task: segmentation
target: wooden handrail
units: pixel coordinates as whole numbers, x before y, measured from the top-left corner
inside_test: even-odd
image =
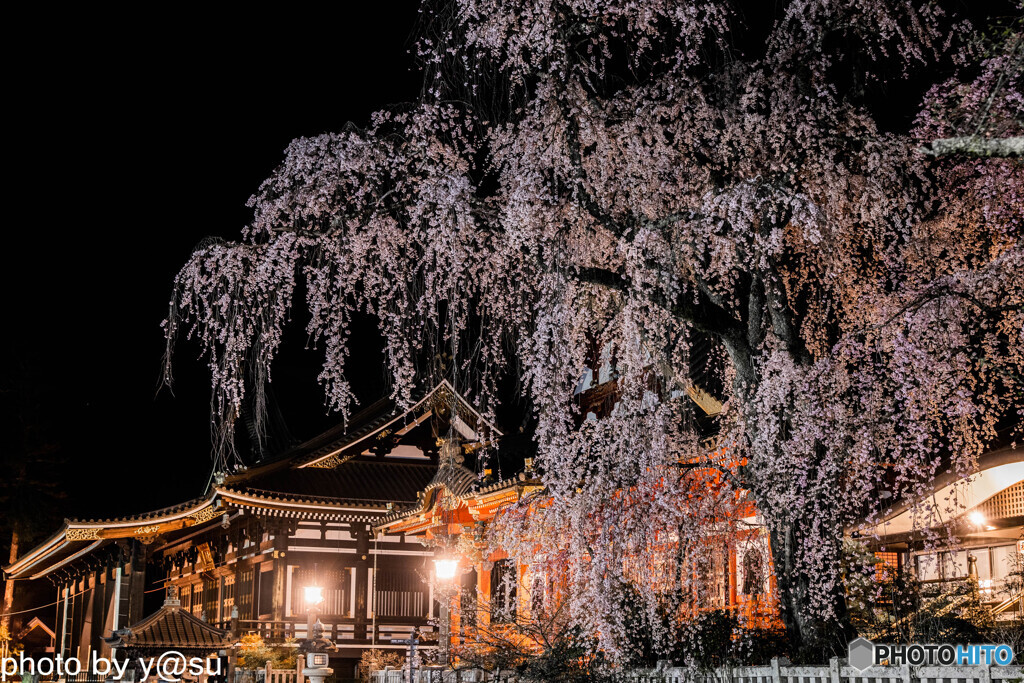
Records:
[[[991,612],[993,616],[997,615],[1009,610],[1015,603],[1020,603],[1020,609],[1023,615],[1024,613],[1024,590],[1008,598],[1001,603],[991,608]]]

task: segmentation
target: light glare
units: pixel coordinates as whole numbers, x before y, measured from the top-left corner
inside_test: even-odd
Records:
[[[453,579],[455,575],[457,567],[457,560],[451,559],[436,559],[435,561],[436,574],[438,579],[447,580]]]
[[[318,605],[324,601],[321,587],[317,586],[307,586],[304,590],[304,596],[306,604],[313,606]]]

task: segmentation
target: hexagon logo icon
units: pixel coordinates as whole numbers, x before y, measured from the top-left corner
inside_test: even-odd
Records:
[[[874,646],[873,642],[864,638],[858,638],[849,643],[848,656],[849,665],[853,668],[861,671],[873,665],[874,661]]]

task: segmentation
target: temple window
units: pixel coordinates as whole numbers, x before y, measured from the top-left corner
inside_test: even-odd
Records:
[[[427,612],[427,594],[425,586],[418,576],[413,573],[396,569],[380,569],[375,575],[375,595],[374,604],[377,617],[423,617]]]
[[[308,607],[305,603],[304,591],[305,587],[315,585],[322,586],[323,601],[317,609],[322,615],[351,617],[351,581],[349,568],[330,570],[319,570],[295,568],[291,581],[291,591],[290,612],[292,616],[306,615]]]
[[[742,563],[743,571],[742,594],[753,597],[759,595],[763,592],[763,559],[760,551],[757,547],[753,547],[746,550],[743,556]]]

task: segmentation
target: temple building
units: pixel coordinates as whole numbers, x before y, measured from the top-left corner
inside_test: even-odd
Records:
[[[929,500],[924,504],[912,504],[902,501],[892,506],[876,524],[853,529],[852,533],[868,538],[878,557],[892,568],[910,571],[920,584],[934,592],[948,592],[958,584],[968,583],[978,594],[980,602],[997,622],[1024,616],[1024,450],[1011,444],[993,450],[980,457],[977,471],[967,477],[958,477],[950,473],[940,475],[932,481]],[[953,548],[947,530],[952,530],[956,542]]]
[[[429,649],[471,640],[478,626],[526,617],[557,590],[557,581],[498,551],[484,550],[483,530],[503,507],[527,497],[546,495],[528,453],[516,453],[506,438],[445,380],[403,410],[388,398],[372,404],[344,424],[238,473],[216,476],[204,495],[163,510],[109,520],[68,520],[55,535],[4,569],[12,579],[48,579],[56,587],[58,602],[53,650],[65,657],[159,648],[222,653],[246,634],[258,634],[266,644],[293,643],[308,637],[311,613],[325,625],[325,635],[338,646],[331,663],[339,677],[352,675],[362,653],[369,649],[406,650],[404,642],[414,635]],[[708,574],[709,589],[700,599],[702,609],[734,608],[752,619],[770,613],[771,574],[764,541],[750,507],[750,530],[738,542],[723,546]],[[615,404],[617,392],[613,357],[596,351],[576,393],[582,419],[601,419]],[[690,396],[707,431],[721,405],[696,385]],[[457,561],[459,575],[445,575]],[[503,458],[480,456],[497,451]]]
[[[528,453],[517,453],[507,438],[445,380],[402,409],[388,398],[371,404],[348,422],[240,472],[216,476],[204,495],[166,509],[108,520],[67,520],[61,530],[3,570],[11,579],[52,581],[58,597],[52,649],[66,657],[176,649],[210,656],[229,655],[243,635],[258,634],[266,644],[291,644],[311,636],[309,624],[318,618],[337,647],[330,663],[339,678],[354,676],[360,656],[368,650],[405,651],[410,637],[445,656],[451,646],[473,642],[482,627],[515,621],[545,607],[560,591],[558,578],[484,543],[485,528],[505,506],[525,500],[542,506],[546,494]],[[927,550],[913,530],[920,514],[911,508],[894,508],[874,532],[883,540],[876,550],[901,567],[912,566],[922,580],[957,578],[971,572],[993,609],[1020,610],[1006,580],[1007,560],[1018,558],[1024,521],[1024,461],[1019,450],[1005,449],[982,458],[982,471],[968,483],[936,479],[936,496],[955,486],[968,501],[961,522],[966,550]],[[738,613],[747,626],[772,625],[775,587],[765,529],[751,501],[740,507],[744,531],[715,540],[708,560],[692,569],[699,579],[690,604],[693,610],[727,609]],[[595,352],[593,365],[580,381],[576,396],[582,419],[600,419],[614,408],[617,394],[613,359]],[[695,382],[690,392],[699,428],[708,430],[708,449],[714,449],[713,420],[721,405]]]
[[[340,677],[350,676],[362,652],[368,648],[404,650],[395,640],[408,639],[415,629],[428,638],[439,611],[431,584],[434,550],[401,531],[374,535],[373,528],[397,509],[420,506],[443,467],[439,451],[456,449],[467,464],[460,467],[459,493],[478,492],[482,496],[501,483],[485,472],[481,454],[503,436],[445,381],[440,383],[405,410],[390,400],[377,401],[335,429],[239,473],[217,477],[203,496],[151,513],[104,520],[69,520],[50,538],[4,569],[11,579],[50,579],[59,599],[54,639],[56,653],[83,658],[91,651],[108,657],[112,648],[143,645],[159,624],[182,623],[160,647],[195,645],[174,640],[173,633],[203,634],[201,647],[221,645],[218,634],[234,629],[238,634],[259,633],[270,644],[305,638],[311,609],[325,626],[325,634],[339,646],[331,662]],[[177,592],[172,602],[154,612],[146,594],[163,595],[169,586]],[[209,632],[194,628],[197,622],[208,625]]]

